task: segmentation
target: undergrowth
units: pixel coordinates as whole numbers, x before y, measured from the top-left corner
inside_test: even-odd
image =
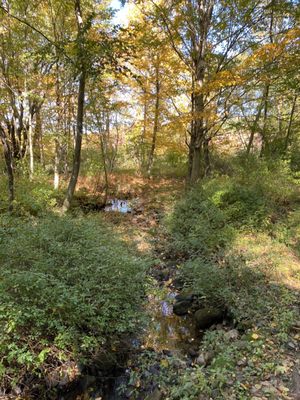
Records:
[[[200,351],[213,353],[212,361],[205,367],[194,366],[181,373],[170,389],[163,382],[162,387],[169,399],[245,399],[252,399],[256,389],[271,399],[286,398],[290,389],[284,385],[285,374],[291,374],[291,367],[286,358],[286,345],[300,339],[292,329],[299,317],[300,270],[299,249],[299,186],[286,166],[275,166],[259,160],[244,160],[233,161],[229,174],[213,177],[204,181],[189,191],[177,204],[167,219],[169,234],[169,251],[181,258],[180,275],[187,291],[195,293],[204,303],[226,308],[233,325],[239,332],[239,340],[228,340],[223,330],[207,330]],[[280,389],[271,384],[282,378]]]
[[[144,293],[145,261],[135,255],[105,226],[97,219],[88,218],[75,220],[69,217],[47,216],[42,219],[29,218],[16,220],[10,216],[2,215],[0,229],[0,295],[1,299],[0,312],[0,375],[1,387],[5,389],[32,379],[46,380],[51,368],[73,360],[79,363],[95,360],[101,353],[116,345],[122,335],[132,332],[136,329],[140,316],[140,307]]]

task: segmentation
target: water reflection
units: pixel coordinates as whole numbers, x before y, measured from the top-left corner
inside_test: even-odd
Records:
[[[104,211],[109,212],[132,213],[132,208],[130,205],[129,201],[126,200],[114,199],[105,207]]]
[[[195,327],[190,317],[189,316],[179,317],[173,314],[173,300],[176,295],[176,293],[169,292],[166,299],[162,300],[153,295],[149,295],[149,302],[148,306],[151,311],[152,318],[145,335],[145,347],[152,348],[157,351],[167,350],[171,352],[187,353],[186,352],[192,342],[193,343],[195,339]]]

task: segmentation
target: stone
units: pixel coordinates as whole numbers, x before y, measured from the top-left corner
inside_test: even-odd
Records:
[[[170,272],[168,268],[163,268],[165,269],[162,269],[160,273],[160,277],[162,281],[167,281],[169,278]]]
[[[211,362],[213,358],[213,354],[210,352],[203,352],[205,353],[201,353],[197,358],[195,362],[197,364],[200,366],[206,366],[211,363]]]
[[[241,367],[243,367],[247,366],[248,363],[246,358],[244,356],[242,359],[238,360],[237,365]]]
[[[189,357],[190,355],[193,358],[198,356],[199,355],[199,351],[198,348],[194,347],[190,347],[188,350]]]
[[[195,295],[190,293],[186,294],[182,293],[180,294],[175,297],[176,301],[180,302],[181,301],[188,301],[192,302],[195,296]]]
[[[203,330],[208,328],[214,324],[222,321],[223,317],[223,311],[219,309],[210,307],[205,307],[207,308],[197,310],[194,315],[194,318],[196,325],[197,328]]]
[[[177,301],[173,306],[173,313],[177,315],[178,316],[182,316],[187,315],[191,307],[192,303],[192,301],[184,300],[182,301]]]
[[[233,341],[238,339],[239,338],[239,334],[238,330],[234,329],[231,330],[225,333],[226,338]]]
[[[200,354],[197,358],[196,360],[196,364],[198,364],[200,366],[205,366],[206,364],[206,362],[204,354]]]

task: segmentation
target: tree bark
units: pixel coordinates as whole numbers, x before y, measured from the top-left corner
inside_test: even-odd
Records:
[[[33,141],[34,145],[35,153],[36,158],[38,159],[40,164],[44,167],[45,167],[44,156],[43,139],[42,128],[42,123],[41,110],[42,104],[40,104],[36,107],[35,120],[35,125]]]
[[[78,100],[77,118],[76,125],[75,150],[74,148],[73,164],[71,176],[68,187],[66,196],[63,207],[64,210],[68,210],[70,208],[77,182],[80,168],[81,156],[82,139],[83,131],[84,109],[85,95],[86,75],[85,71],[82,71],[80,77],[79,83]]]
[[[109,179],[107,165],[107,157],[104,144],[103,138],[100,132],[100,142],[102,157],[103,161],[103,165],[105,181],[105,189],[104,193],[103,206],[105,206],[107,202],[108,197],[109,183]]]
[[[259,107],[254,121],[252,125],[246,120],[250,129],[250,136],[247,147],[246,152],[247,155],[249,155],[253,144],[255,134],[257,131],[259,120],[263,109],[264,103],[264,95],[259,105]]]
[[[269,101],[269,97],[270,85],[266,84],[263,95],[264,110],[263,121],[263,125],[261,133],[261,137],[262,143],[261,148],[260,157],[262,157],[268,153],[269,142],[267,132],[267,121],[268,115]]]
[[[79,83],[78,96],[77,113],[76,124],[76,132],[74,153],[73,160],[72,171],[69,183],[65,200],[64,199],[63,210],[65,211],[69,209],[71,205],[77,183],[80,168],[81,158],[82,137],[83,133],[84,112],[85,98],[86,74],[86,62],[84,52],[84,27],[81,9],[81,5],[80,0],[75,0],[75,13],[77,22],[78,32],[77,41],[78,39],[78,60],[80,71]]]
[[[147,170],[147,175],[150,176],[153,165],[155,151],[156,147],[157,135],[159,127],[159,119],[160,97],[160,81],[159,72],[160,74],[159,67],[159,61],[157,61],[157,64],[155,68],[155,76],[156,74],[155,81],[155,107],[154,122],[152,140],[149,156]]]
[[[33,141],[32,122],[32,118],[31,111],[29,111],[28,118],[28,135],[29,153],[29,176],[30,180],[32,180],[34,175],[34,160]]]
[[[8,184],[9,204],[8,209],[10,212],[13,211],[14,191],[14,178],[13,161],[13,157],[11,148],[6,135],[3,129],[0,126],[0,137],[3,147],[5,161],[7,174],[8,178]]]
[[[286,137],[285,136],[284,148],[284,152],[286,152],[288,148],[292,132],[292,128],[293,120],[296,108],[297,97],[298,97],[296,93],[295,96],[294,96],[291,110],[289,120]]]
[[[147,134],[148,112],[148,108],[147,87],[147,82],[146,84],[146,88],[143,89],[144,94],[143,115],[143,126],[141,135],[140,148],[140,155],[138,155],[140,164],[140,171],[143,175],[146,169],[146,150],[145,152]],[[136,153],[139,154],[139,152]]]
[[[203,174],[201,173],[203,153],[203,145],[205,140],[206,132],[205,119],[204,115],[205,109],[205,99],[203,91],[202,92],[205,78],[206,62],[206,55],[208,34],[211,22],[214,4],[214,0],[197,0],[197,14],[195,20],[197,24],[196,28],[193,20],[189,27],[191,32],[191,57],[193,61],[194,69],[194,73],[192,79],[193,84],[192,105],[193,119],[189,152],[190,169],[189,180],[192,185],[199,180]],[[192,16],[195,15],[195,10],[193,2],[189,0],[188,5]]]

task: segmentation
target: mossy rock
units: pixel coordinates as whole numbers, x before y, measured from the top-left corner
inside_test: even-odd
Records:
[[[207,329],[214,324],[222,321],[224,317],[224,311],[220,309],[211,307],[205,307],[207,308],[200,309],[195,312],[194,317],[195,322],[197,328],[202,330]]]

